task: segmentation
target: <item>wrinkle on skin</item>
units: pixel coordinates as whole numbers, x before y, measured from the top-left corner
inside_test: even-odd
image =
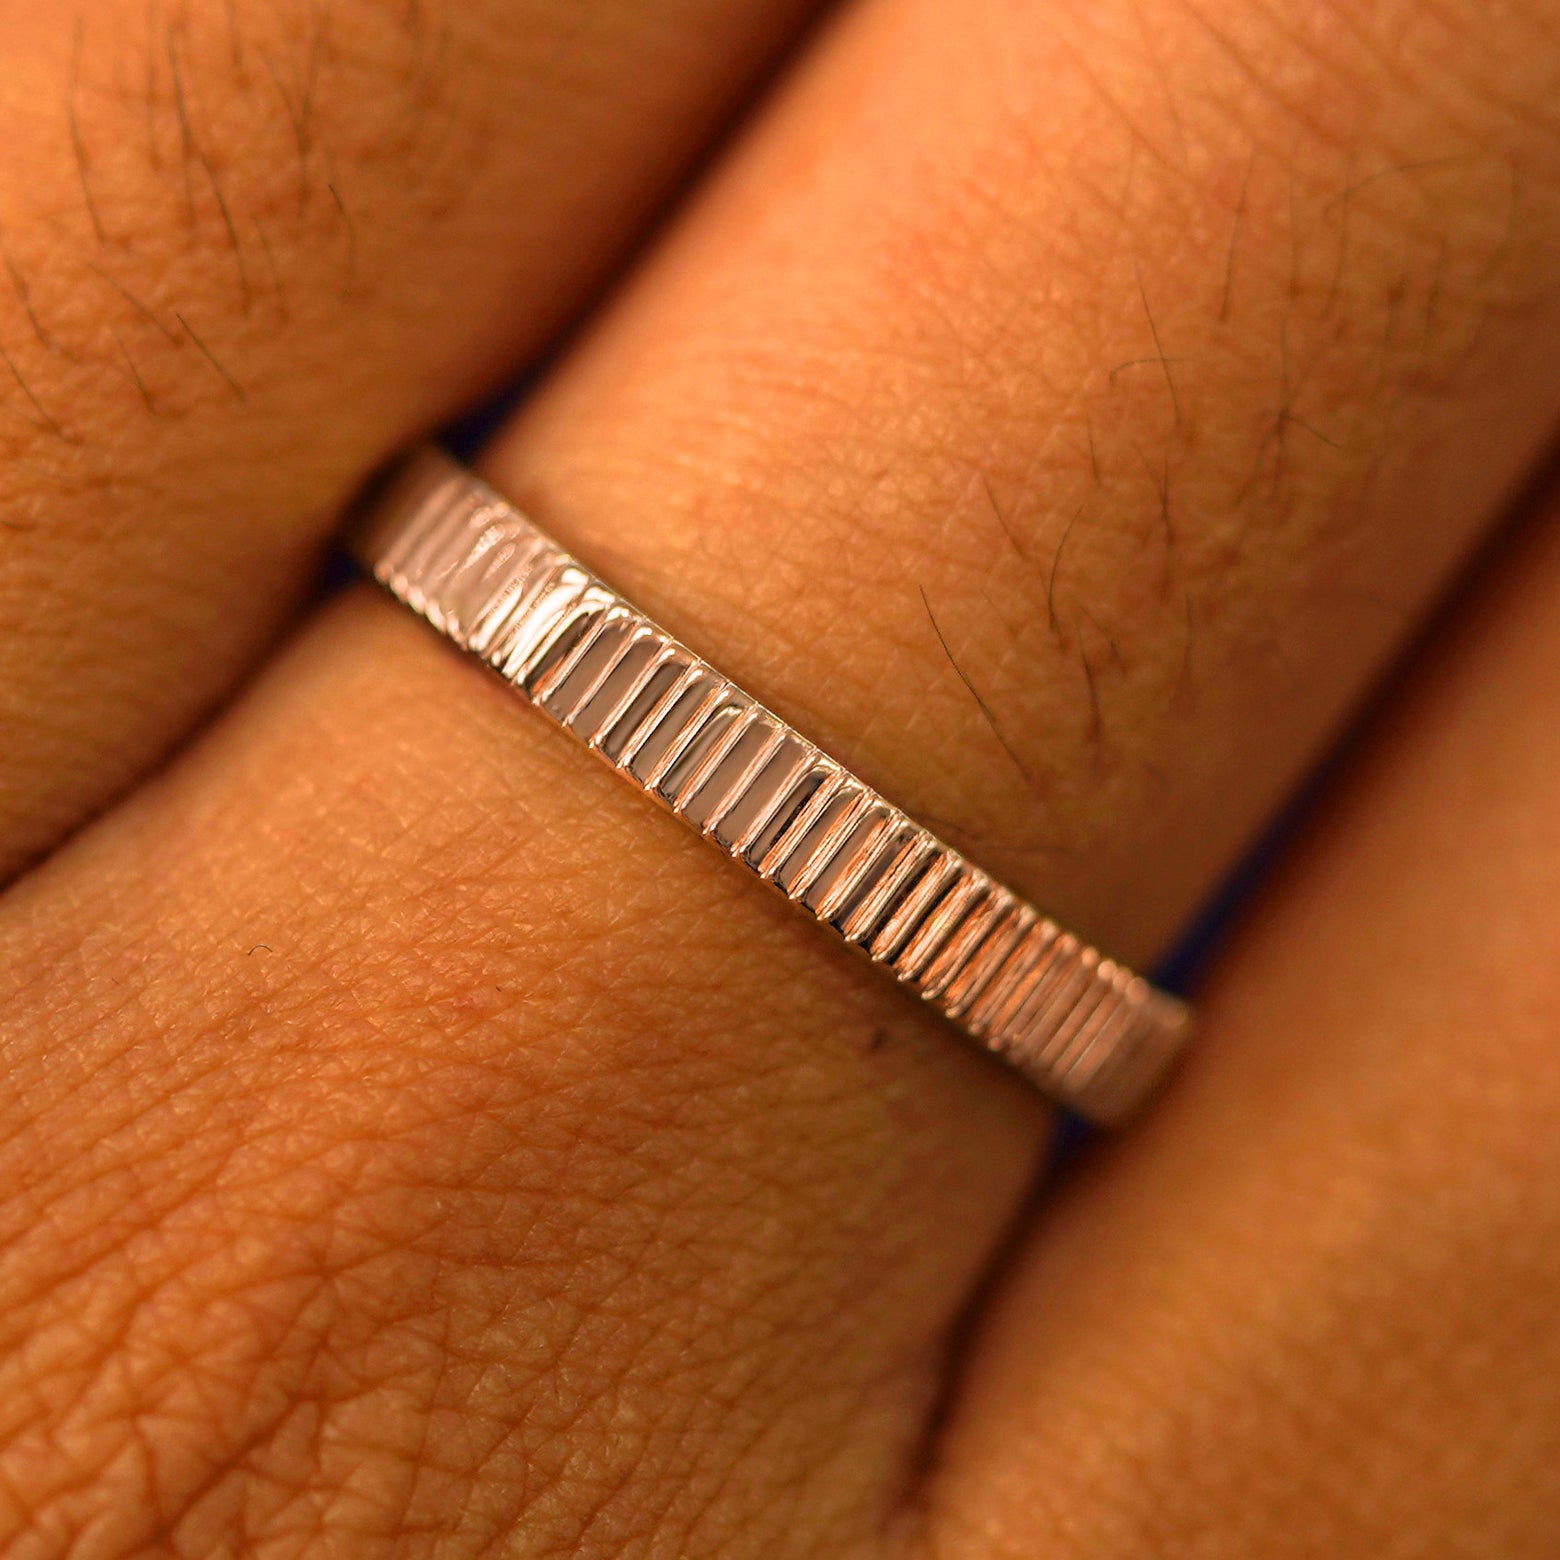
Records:
[[[213,1241],[196,1303],[215,1332],[177,1327],[181,1303],[103,1302],[155,1360],[170,1325],[205,1359],[231,1310],[290,1295],[288,1228],[364,1284],[337,1283],[277,1346],[288,1361],[321,1335],[321,1394],[268,1377],[262,1351],[234,1354],[228,1392],[320,1403],[334,1448],[362,1445],[358,1424],[377,1425],[387,1464],[357,1487],[374,1512],[412,1471],[426,1419],[493,1418],[501,1443],[478,1469],[457,1448],[456,1473],[480,1481],[497,1532],[523,1519],[527,1543],[620,1554],[626,1522],[652,1522],[660,1542],[751,1527],[751,1548],[772,1551],[793,1522],[859,1535],[886,1456],[929,1386],[908,1322],[944,1284],[945,1238],[927,1244],[903,1228],[929,1186],[962,1204],[968,1167],[905,1081],[933,1068],[949,1098],[975,1098],[986,1064],[954,1047],[885,986],[861,991],[845,956],[820,1004],[813,932],[749,883],[714,873],[670,821],[637,896],[582,894],[577,850],[644,848],[637,811],[580,796],[582,828],[558,830],[548,798],[570,795],[576,754],[543,750],[557,777],[539,791],[524,775],[539,754],[502,692],[474,678],[481,705],[452,708],[451,737],[469,742],[472,715],[503,747],[472,750],[470,809],[442,782],[422,796],[357,764],[358,738],[330,728],[328,687],[282,689],[253,795],[219,801],[220,818],[193,794],[146,814],[140,857],[159,866],[137,938],[114,902],[141,889],[139,869],[99,877],[79,954],[66,959],[17,903],[49,896],[50,867],[14,895],[6,971],[36,980],[52,1012],[51,1065],[32,1072],[8,1035],[5,1110],[61,1112],[55,1144],[103,1189],[91,1207],[42,1179],[46,1212],[10,1204],[35,1271],[53,1276],[4,1310],[11,1326],[39,1337],[51,1306],[69,1315],[135,1233],[151,1281],[182,1285],[179,1232]],[[364,1411],[325,1388],[403,1349],[398,1297],[426,1276],[458,1328],[449,1398],[430,1400],[424,1366]],[[326,642],[374,621],[389,652],[366,669],[365,693],[401,689],[384,711],[426,728],[413,683],[444,689],[445,655],[379,603],[355,602],[304,660],[332,679]],[[241,1438],[228,1421],[179,1420],[150,1388],[135,1394],[170,1462],[164,1511],[188,1515],[184,1497]],[[225,1490],[315,1487],[330,1500],[341,1471],[283,1437],[236,1470]],[[1009,1166],[1033,1106],[1015,1085],[977,1150]],[[136,1512],[122,1485],[101,1480],[67,1499],[69,1512]],[[859,1361],[849,1342],[861,1314],[897,1339],[884,1362]],[[533,849],[492,828],[490,785],[514,785],[504,817],[536,829]],[[82,1361],[83,1410],[120,1422],[113,1376],[97,1385]],[[316,847],[256,860],[253,841],[319,831]],[[776,1488],[763,1470],[781,1454],[796,1477],[781,1511],[755,1493]],[[687,886],[679,919],[651,913],[668,872]],[[76,1029],[78,982],[119,1013]],[[181,1019],[177,970],[201,969],[206,991]],[[772,913],[762,948],[736,907],[752,897]],[[330,780],[296,761],[337,747]],[[6,1158],[34,1159],[27,1135],[6,1132]],[[345,924],[321,911],[346,895],[361,907]],[[417,903],[389,910],[384,890],[412,885]],[[259,926],[278,956],[248,955]],[[549,1385],[564,1359],[570,1387],[560,1398]],[[0,1454],[21,1460],[39,1426]]]
[[[1024,1207],[1048,1125],[1033,1097],[606,775],[391,605],[357,592],[337,601],[202,742],[0,903],[0,1172],[0,1283],[0,1365],[19,1380],[0,1454],[41,1493],[28,1535],[161,1535],[176,1553],[444,1545],[446,1560],[506,1545],[522,1554],[905,1555],[898,1535],[963,1318]],[[631,594],[702,626],[711,657],[911,805],[1036,848],[1021,864],[1039,898],[1128,952],[1154,948],[1371,677],[1398,625],[1357,610],[1364,591],[1420,612],[1560,409],[1535,256],[1560,228],[1544,170],[1560,168],[1554,122],[1526,142],[1518,212],[1500,159],[1469,157],[1438,94],[1394,96],[1365,51],[1330,68],[1265,15],[1222,0],[1324,124],[1307,140],[1192,25],[1111,0],[1091,8],[879,0],[842,27],[494,454],[494,476]],[[1206,1319],[1195,1307],[1153,1307],[1164,1266],[1140,1268],[1130,1295],[1107,1260],[1064,1335],[1046,1289],[1013,1326],[1073,1370],[1103,1359],[1106,1392],[1156,1363],[1137,1347]],[[1126,1430],[1173,1489],[1175,1439],[1158,1419],[1098,1420],[1107,1459]],[[1094,1472],[1059,1465],[1020,1518],[1065,1517]],[[1155,1222],[1175,1274],[1192,1273],[1185,1218]],[[1040,783],[993,759],[986,715],[1014,740]],[[209,284],[243,334],[229,254],[219,248]],[[1142,1478],[1101,1519],[1128,1525],[1149,1506]],[[1271,1219],[1256,1216],[1226,1249],[1260,1259]],[[213,339],[257,414],[266,385]],[[170,120],[160,195],[176,207],[181,176]],[[1086,1225],[1086,1253],[1128,1257],[1109,1225]],[[346,189],[372,265],[364,171]],[[1459,153],[1459,160],[1365,183],[1411,157]],[[1100,29],[1085,73],[1068,64],[1083,25]],[[328,120],[326,49],[307,145]],[[293,220],[291,151],[272,221]],[[1472,28],[1463,47],[1503,52],[1499,29]],[[1133,1302],[1143,1327],[1089,1333]],[[1204,1166],[1219,1197],[1238,1199],[1243,1180]],[[1395,34],[1402,15],[1384,0],[1366,18]],[[321,194],[308,220],[341,226]]]

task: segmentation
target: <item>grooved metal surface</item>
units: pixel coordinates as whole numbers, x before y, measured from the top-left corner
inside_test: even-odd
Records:
[[[380,582],[463,649],[482,658],[532,705],[721,850],[755,873],[1056,1099],[1101,1125],[1121,1122],[1152,1092],[1187,1037],[1186,1007],[1074,937],[888,802],[636,610],[479,479],[436,450],[415,455],[387,489],[360,538],[359,553]]]

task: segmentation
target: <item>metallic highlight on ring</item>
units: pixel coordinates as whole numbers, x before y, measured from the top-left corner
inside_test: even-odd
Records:
[[[461,647],[479,656],[540,710],[668,809],[814,916],[1057,1100],[1102,1125],[1125,1120],[1158,1084],[1189,1033],[1185,1006],[1078,940],[909,818],[630,606],[473,474],[436,450],[414,455],[381,498],[358,550],[379,581]]]

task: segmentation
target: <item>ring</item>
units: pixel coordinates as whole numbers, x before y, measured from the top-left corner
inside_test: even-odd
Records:
[[[1118,1124],[1132,1114],[1161,1081],[1190,1032],[1187,1007],[1063,929],[899,810],[631,606],[480,479],[439,450],[416,452],[390,480],[358,535],[355,551],[377,580],[461,648],[481,658],[532,705],[671,812],[813,916],[1056,1100],[1099,1125]]]

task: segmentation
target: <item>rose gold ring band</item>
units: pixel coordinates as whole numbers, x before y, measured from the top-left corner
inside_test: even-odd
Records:
[[[1187,1008],[1064,930],[897,809],[627,603],[464,467],[437,450],[417,452],[391,481],[359,536],[358,554],[380,582],[463,649],[481,658],[535,707],[646,793],[816,918],[1056,1100],[1099,1124],[1119,1124],[1153,1092],[1188,1036]]]

